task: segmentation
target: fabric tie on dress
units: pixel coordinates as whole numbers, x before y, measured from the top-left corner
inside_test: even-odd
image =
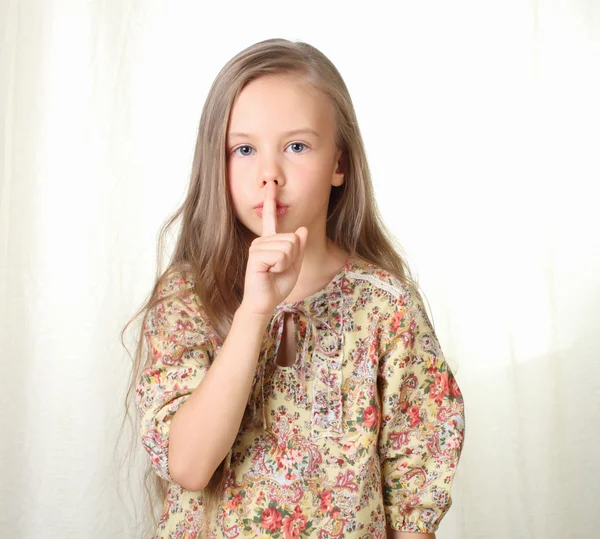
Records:
[[[265,408],[264,384],[267,368],[272,372],[276,367],[276,361],[284,325],[285,313],[297,313],[306,317],[306,330],[302,351],[292,368],[298,371],[300,382],[299,397],[302,406],[309,407],[309,397],[307,389],[307,379],[312,379],[312,439],[342,436],[342,367],[344,344],[344,316],[343,293],[340,278],[332,283],[332,290],[318,295],[307,305],[302,301],[291,304],[279,304],[276,308],[268,329],[269,338],[275,339],[274,354],[269,357],[267,352],[272,346],[267,346],[260,365],[260,397],[263,419],[263,428],[267,428]],[[254,412],[256,418],[256,396],[254,402]],[[308,350],[312,343],[312,355]]]

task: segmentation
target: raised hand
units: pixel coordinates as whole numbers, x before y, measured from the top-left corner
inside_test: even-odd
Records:
[[[293,233],[277,233],[276,196],[276,188],[274,182],[268,182],[265,188],[262,219],[262,234],[251,243],[245,277],[244,294],[241,306],[248,312],[263,316],[271,316],[276,306],[284,300],[293,289],[299,276],[308,236],[308,228],[300,227]]]

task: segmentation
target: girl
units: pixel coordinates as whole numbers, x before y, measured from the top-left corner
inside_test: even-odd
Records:
[[[225,64],[210,89],[201,117],[188,196],[168,225],[181,215],[184,221],[170,266],[158,279],[146,306],[131,382],[139,415],[142,444],[151,459],[151,474],[163,489],[163,508],[154,538],[246,537],[431,538],[451,505],[450,490],[464,442],[464,406],[461,392],[443,354],[414,279],[377,214],[364,147],[349,93],[337,69],[319,50],[305,43],[271,38],[247,48]]]

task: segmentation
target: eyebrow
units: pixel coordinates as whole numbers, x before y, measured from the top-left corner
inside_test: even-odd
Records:
[[[303,133],[311,134],[317,137],[317,138],[321,138],[319,134],[316,130],[309,128],[300,128],[283,133],[284,136],[288,136]],[[230,138],[236,137],[249,138],[252,136],[250,134],[238,132],[233,133],[228,133]]]

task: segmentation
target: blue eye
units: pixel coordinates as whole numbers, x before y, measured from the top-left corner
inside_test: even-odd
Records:
[[[244,145],[239,147],[234,150],[234,153],[237,153],[237,151],[243,148],[250,148],[250,146]],[[243,154],[243,156],[247,156],[249,154]]]
[[[243,145],[233,150],[233,153],[241,156],[244,157],[251,155],[251,153],[244,153],[240,154],[239,155],[238,150],[244,149],[248,149],[253,150],[249,145]],[[299,142],[293,142],[287,147],[297,146],[295,147],[300,146],[304,148],[306,147],[306,144]],[[291,153],[302,153],[302,151],[294,151]]]
[[[304,143],[298,142],[294,142],[289,145],[291,146],[304,146],[302,147],[307,146]],[[302,153],[300,152],[292,152],[295,153]]]

